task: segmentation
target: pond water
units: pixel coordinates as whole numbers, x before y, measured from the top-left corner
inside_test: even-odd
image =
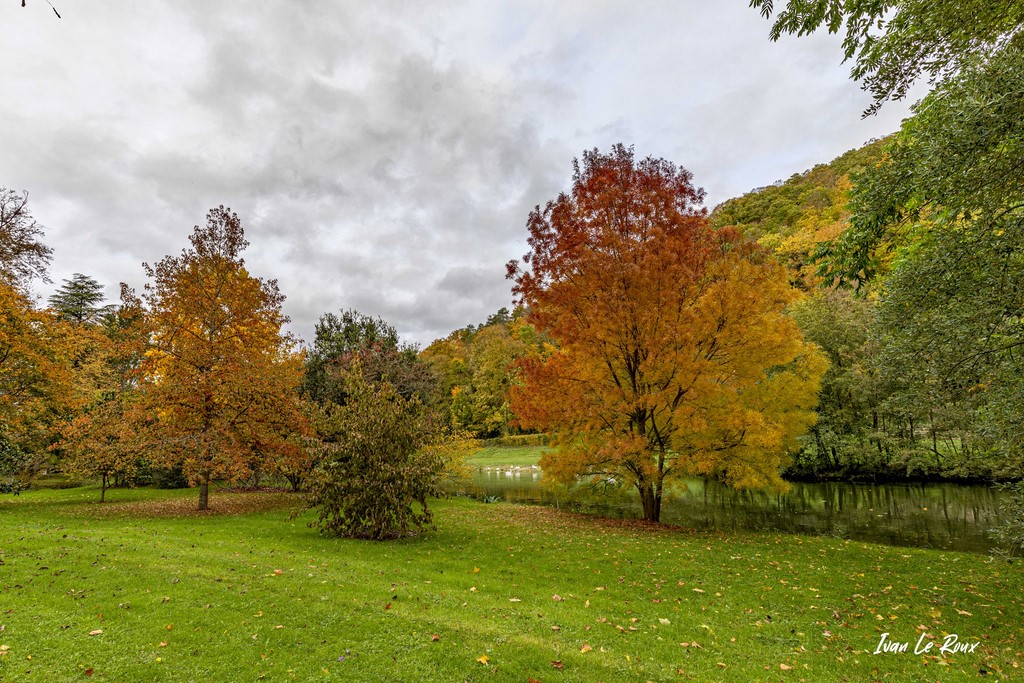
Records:
[[[988,486],[943,483],[857,484],[836,482],[814,483],[794,483],[788,494],[778,495],[736,490],[713,481],[687,479],[687,490],[674,493],[662,503],[662,522],[703,530],[762,530],[809,534],[832,534],[845,538],[898,545],[985,553],[995,546],[987,532],[1001,521],[997,510],[1002,493]],[[623,519],[642,518],[642,509],[636,492],[610,486],[603,491],[579,490],[558,496],[540,485],[541,472],[530,467],[477,469],[470,484],[463,486],[460,491],[477,497],[496,496],[507,502],[554,505],[564,509]]]

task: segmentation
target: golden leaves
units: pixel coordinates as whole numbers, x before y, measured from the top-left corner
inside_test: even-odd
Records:
[[[690,474],[717,474],[739,488],[784,489],[779,473],[788,449],[814,419],[818,383],[826,365],[816,346],[805,343],[784,308],[796,298],[785,268],[765,258],[765,254],[730,230],[712,231],[703,216],[684,210],[694,188],[676,178],[662,160],[625,172],[634,162],[630,153],[617,148],[607,156],[594,151],[577,177],[572,191],[531,217],[531,272],[516,271],[516,289],[530,307],[529,321],[556,340],[560,347],[548,357],[522,363],[523,384],[512,388],[512,407],[525,426],[552,432],[553,450],[540,461],[547,479],[568,484],[583,476],[608,476],[649,493],[644,516],[657,518],[656,491]]]

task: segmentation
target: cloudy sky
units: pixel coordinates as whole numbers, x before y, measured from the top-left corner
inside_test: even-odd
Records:
[[[144,0],[51,0],[63,18],[58,19],[44,0],[3,0],[0,6],[0,186],[30,193],[30,206],[55,253],[50,276],[57,283],[79,271],[103,281],[112,301],[121,280],[139,288],[145,281],[141,264],[181,250],[209,208],[222,204],[238,212],[251,245],[245,257],[253,274],[279,279],[294,332],[308,340],[320,313],[350,307],[391,321],[408,340],[425,344],[511,303],[503,263],[524,253],[527,212],[568,186],[573,158],[590,148],[632,143],[640,156],[661,156],[689,168],[708,194],[708,206],[785,177],[896,129],[908,106],[895,102],[867,121],[859,116],[870,100],[848,77],[837,38],[826,35],[770,43],[767,22],[743,0],[554,0],[404,2]]]

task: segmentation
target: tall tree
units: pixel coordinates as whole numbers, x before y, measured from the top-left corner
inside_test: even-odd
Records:
[[[49,297],[48,302],[60,318],[79,324],[97,324],[102,322],[104,316],[112,312],[112,307],[100,305],[104,299],[103,286],[92,277],[76,272],[71,279],[65,279],[59,289]]]
[[[302,390],[313,400],[322,403],[329,401],[340,405],[345,402],[345,383],[341,376],[357,361],[368,382],[375,383],[386,381],[393,385],[406,398],[415,395],[426,401],[432,393],[433,376],[429,369],[419,360],[416,346],[401,343],[396,329],[380,317],[374,318],[349,308],[339,314],[325,313],[316,324],[314,341],[307,357]]]
[[[28,208],[28,194],[16,192],[5,188],[0,188],[0,276],[9,282],[25,287],[31,278],[38,278],[48,282],[47,271],[52,255],[52,249],[41,242],[42,228],[34,219]]]
[[[284,299],[275,282],[254,277],[247,272],[241,254],[248,245],[238,216],[222,206],[209,211],[205,227],[196,226],[190,238],[192,247],[144,268],[151,279],[138,303],[126,292],[127,304],[144,306],[150,330],[151,347],[142,361],[143,400],[158,417],[159,455],[167,465],[181,463],[186,477],[199,487],[199,510],[208,509],[209,484],[215,479],[239,480],[250,474],[257,446],[266,458],[292,447],[287,437],[302,426],[297,390],[301,379],[301,357],[294,352],[295,341],[281,330],[287,319],[280,310]]]
[[[805,342],[784,309],[794,298],[785,269],[732,231],[713,231],[700,204],[704,192],[692,186],[690,173],[662,159],[635,160],[633,151],[617,144],[607,155],[593,149],[575,164],[572,190],[532,212],[528,221],[530,250],[522,259],[528,270],[510,262],[509,274],[533,324],[560,345],[547,359],[524,362],[524,386],[512,388],[513,408],[526,426],[552,431],[555,450],[540,461],[547,475],[564,481],[615,476],[639,490],[646,520],[658,521],[665,488],[691,474],[714,475],[740,488],[784,489],[779,471],[796,439],[814,421],[818,384],[826,362],[815,346]]]

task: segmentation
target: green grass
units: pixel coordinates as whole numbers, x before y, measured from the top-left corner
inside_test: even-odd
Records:
[[[213,681],[564,681],[957,680],[988,671],[988,679],[1020,679],[1024,590],[1020,566],[969,554],[888,547],[828,538],[765,534],[697,533],[604,521],[541,508],[456,499],[436,503],[437,530],[403,542],[383,543],[324,538],[290,515],[298,500],[289,494],[212,494],[212,514],[194,514],[195,491],[114,490],[103,506],[92,488],[34,491],[0,501],[0,681]],[[974,653],[913,655],[921,632],[940,639],[948,632],[980,644]],[[872,655],[883,631],[911,645],[908,653]]]
[[[541,456],[549,449],[545,446],[521,446],[519,447],[485,447],[466,460],[467,464],[473,467],[481,467],[509,465],[514,466],[531,466],[537,464]]]

